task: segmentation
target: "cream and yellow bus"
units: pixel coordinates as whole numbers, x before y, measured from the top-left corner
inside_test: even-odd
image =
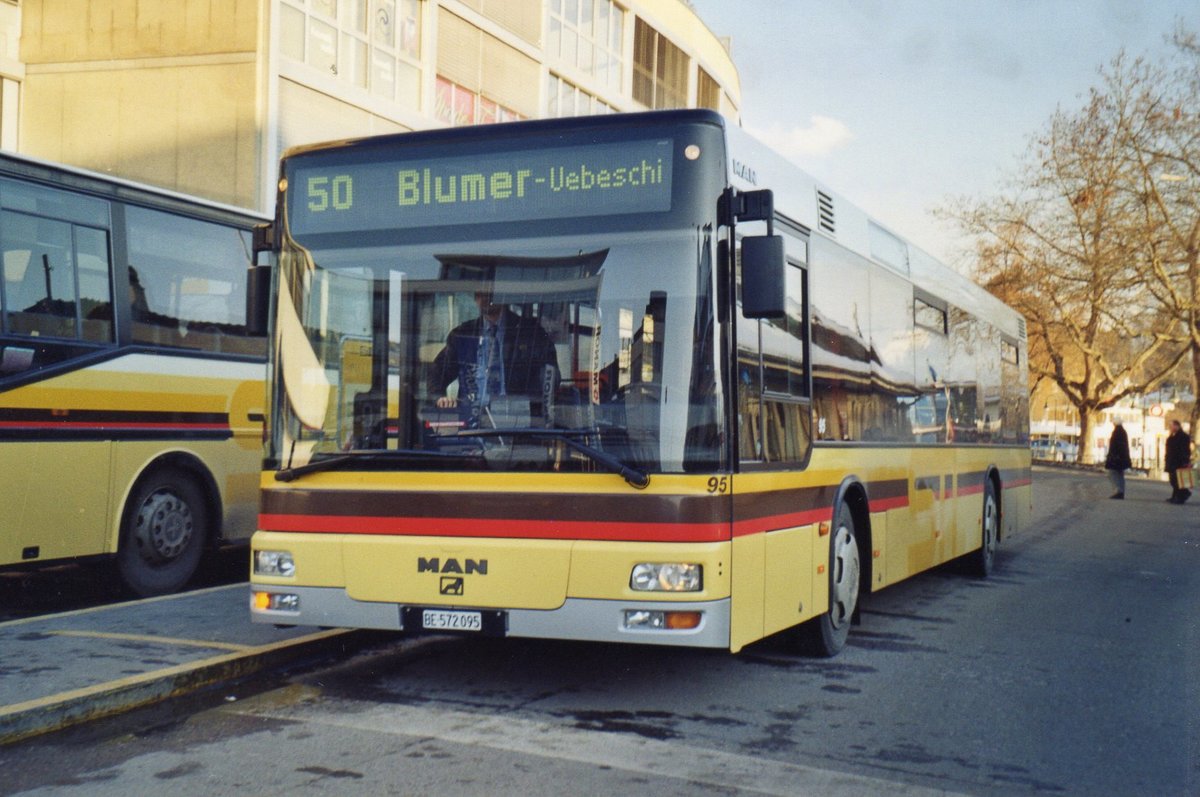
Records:
[[[1024,327],[1019,315],[711,112],[677,111],[410,133],[292,150],[283,159],[273,239],[279,256],[269,367],[268,446],[258,530],[252,540],[251,615],[259,622],[712,647],[734,650],[778,632],[825,656],[842,649],[862,596],[959,557],[983,575],[992,570],[998,543],[1029,522],[1031,493]]]
[[[247,329],[247,291],[253,228],[265,220],[246,212],[85,172],[7,154],[0,156],[0,448],[0,567],[36,566],[91,557],[114,557],[120,577],[135,595],[153,595],[178,590],[192,576],[206,549],[225,540],[247,539],[254,529],[262,447],[266,338]]]

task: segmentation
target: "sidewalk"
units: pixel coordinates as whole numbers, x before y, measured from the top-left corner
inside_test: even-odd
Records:
[[[249,622],[248,585],[241,583],[182,594],[0,623],[0,745],[135,708],[307,656],[351,646],[356,633],[342,629],[282,628]]]

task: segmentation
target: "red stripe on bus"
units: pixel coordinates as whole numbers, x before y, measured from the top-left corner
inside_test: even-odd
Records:
[[[985,488],[983,484],[976,485],[971,485],[958,488],[956,495],[960,497],[962,496],[975,495],[983,493]]]
[[[729,528],[726,524],[612,523],[577,521],[518,520],[403,517],[304,515],[259,514],[259,530],[282,532],[407,536],[428,536],[652,542],[715,542],[729,539]]]
[[[830,520],[832,516],[832,509],[827,507],[786,514],[752,518],[733,522],[733,536],[737,537],[798,527]]]
[[[876,512],[902,508],[909,506],[909,501],[907,495],[888,498],[876,499],[870,501],[869,511],[873,513]]]

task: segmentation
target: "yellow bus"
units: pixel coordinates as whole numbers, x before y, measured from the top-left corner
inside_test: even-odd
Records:
[[[98,175],[9,154],[0,155],[0,249],[4,273],[0,285],[0,485],[4,511],[0,526],[0,567],[10,568],[95,557],[114,558],[121,580],[137,596],[177,591],[193,575],[205,549],[225,540],[247,540],[254,529],[262,448],[266,339],[246,328],[249,266],[253,263],[253,229],[265,220],[250,213]]]
[[[997,543],[1029,522],[1031,493],[1024,325],[1017,314],[709,111],[676,111],[412,133],[297,149],[284,156],[273,236],[279,257],[269,369],[268,446],[258,530],[252,540],[251,615],[259,622],[712,647],[733,650],[783,631],[805,648],[830,656],[842,648],[864,595],[961,556],[983,575],[992,570]]]

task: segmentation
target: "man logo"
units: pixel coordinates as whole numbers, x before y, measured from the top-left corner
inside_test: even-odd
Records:
[[[440,594],[450,596],[462,596],[464,593],[464,579],[461,577],[447,577],[445,576],[441,578],[440,590]]]
[[[488,560],[484,559],[477,560],[471,559],[466,559],[461,562],[457,559],[451,558],[444,561],[437,557],[428,558],[419,556],[417,564],[417,573],[468,574],[488,575]]]

